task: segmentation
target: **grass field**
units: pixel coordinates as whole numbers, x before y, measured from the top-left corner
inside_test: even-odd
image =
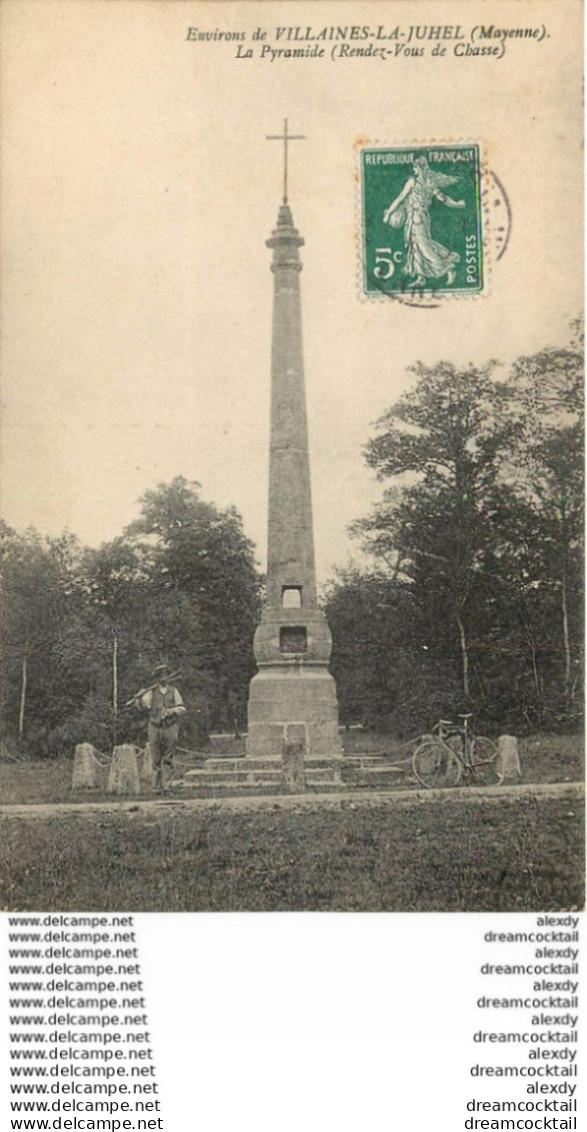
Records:
[[[367,808],[343,801],[334,809],[297,809],[236,813],[217,809],[205,812],[183,807],[108,813],[69,812],[66,816],[3,818],[1,906],[7,910],[278,911],[292,910],[355,911],[494,911],[567,910],[583,906],[583,805],[565,798],[465,798],[457,790],[447,800],[425,802],[419,798]]]

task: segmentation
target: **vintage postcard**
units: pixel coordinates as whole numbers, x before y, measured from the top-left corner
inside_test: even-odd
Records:
[[[201,912],[569,912],[583,907],[582,556],[583,489],[582,10],[579,0],[225,0],[4,0],[0,7],[2,187],[1,725],[2,907],[8,911]]]

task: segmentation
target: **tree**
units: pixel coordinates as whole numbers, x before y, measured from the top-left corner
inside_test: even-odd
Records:
[[[418,364],[411,368],[417,379],[415,387],[390,408],[377,423],[379,434],[367,444],[365,452],[368,465],[376,469],[379,480],[395,480],[371,515],[355,524],[353,529],[380,564],[386,564],[392,578],[408,584],[428,627],[433,647],[458,648],[463,699],[471,698],[471,625],[478,625],[487,581],[486,564],[491,552],[495,514],[499,498],[501,457],[516,435],[518,426],[509,413],[510,392],[508,386],[491,378],[496,363],[459,369],[446,361],[431,367]]]
[[[149,578],[150,590],[159,600],[148,603],[147,615],[153,627],[153,650],[163,650],[170,662],[177,663],[189,673],[196,699],[205,699],[213,726],[227,726],[234,716],[242,717],[249,681],[255,670],[252,646],[254,631],[259,619],[261,579],[256,569],[253,544],[244,534],[241,517],[234,508],[219,509],[201,499],[199,485],[178,477],[168,485],[160,485],[142,497],[142,516],[128,528],[126,533],[141,557]],[[161,618],[168,623],[163,638],[156,632],[163,627]]]
[[[146,604],[148,588],[148,577],[136,549],[121,537],[109,543],[105,543],[97,550],[85,551],[83,566],[83,577],[88,603],[105,623],[111,642],[111,679],[112,712],[115,721],[118,714],[119,704],[119,649],[121,634],[125,634],[128,638],[135,638],[142,606]]]
[[[495,363],[458,369],[449,363],[413,367],[415,386],[378,421],[377,434],[366,446],[366,460],[386,486],[382,501],[351,529],[374,558],[388,595],[395,594],[396,608],[389,621],[408,626],[410,637],[426,651],[409,677],[409,664],[389,676],[388,685],[402,688],[402,702],[409,703],[411,689],[420,688],[420,700],[451,700],[480,709],[488,724],[511,727],[566,726],[578,720],[582,629],[583,447],[583,329],[577,321],[568,346],[547,348],[515,363],[507,381],[495,380]],[[369,572],[359,578],[342,580],[333,612],[360,588],[371,585]],[[349,617],[338,620],[338,629],[348,643]],[[460,697],[451,692],[451,672],[459,674]],[[373,617],[368,631],[376,641],[380,627]],[[441,661],[433,671],[428,660],[434,655]]]
[[[563,659],[563,691],[567,700],[574,696],[576,688],[574,665],[581,646],[582,634],[582,576],[584,473],[583,321],[577,320],[572,326],[571,342],[565,347],[547,348],[534,355],[519,359],[513,368],[513,379],[517,395],[522,427],[514,465],[514,474],[518,489],[532,513],[536,544],[540,549],[543,570],[542,587],[546,591],[555,589],[558,593]]]
[[[209,726],[241,726],[249,679],[254,671],[252,639],[260,613],[260,579],[255,566],[253,547],[244,534],[241,518],[233,508],[221,510],[201,500],[197,486],[179,478],[169,485],[161,485],[142,499],[142,515],[124,535],[96,549],[82,550],[71,535],[45,540],[33,530],[21,535],[0,522],[0,626],[5,647],[0,666],[3,723],[8,735],[37,754],[56,754],[86,739],[104,751],[113,741],[138,740],[144,726],[137,712],[119,710],[121,703],[147,682],[154,665],[163,659],[182,669],[192,739],[201,744]]]
[[[362,571],[355,567],[341,573],[328,588],[325,601],[325,611],[333,636],[331,669],[336,681],[342,723],[359,722],[368,727],[376,726],[400,737],[414,734],[436,715],[446,714],[458,693],[453,672],[445,662],[444,649],[430,646],[429,628],[424,622],[422,612],[409,586],[384,571]]]
[[[20,536],[3,522],[0,527],[0,621],[4,644],[3,701],[3,716],[21,740],[25,738],[31,703],[38,716],[51,711],[50,687],[56,675],[52,665],[53,654],[65,621],[67,607],[71,597],[71,580],[74,560],[77,550],[76,540],[67,534],[58,539],[43,539],[33,528]],[[14,693],[15,683],[18,683],[18,709]]]

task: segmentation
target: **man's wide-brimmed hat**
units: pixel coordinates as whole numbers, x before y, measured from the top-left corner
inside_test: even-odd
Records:
[[[170,670],[169,666],[166,664],[161,664],[154,667],[152,675],[153,679],[157,680],[163,677],[169,676]]]

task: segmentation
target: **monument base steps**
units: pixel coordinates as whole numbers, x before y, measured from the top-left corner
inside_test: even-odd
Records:
[[[227,789],[255,786],[281,788],[283,780],[283,766],[281,758],[261,759],[243,757],[236,759],[217,758],[207,759],[201,768],[194,768],[186,772],[183,781],[185,786]],[[341,784],[341,759],[310,759],[304,759],[304,773],[307,787],[316,784],[336,786]]]
[[[170,789],[199,790],[223,793],[261,793],[288,792],[287,780],[282,759],[278,757],[259,759],[244,756],[236,758],[210,758],[203,761],[201,765],[186,771],[183,777],[169,783]],[[405,780],[409,767],[392,764],[385,756],[336,756],[319,758],[305,757],[303,761],[303,773],[306,791],[345,790],[351,787],[388,788]]]

